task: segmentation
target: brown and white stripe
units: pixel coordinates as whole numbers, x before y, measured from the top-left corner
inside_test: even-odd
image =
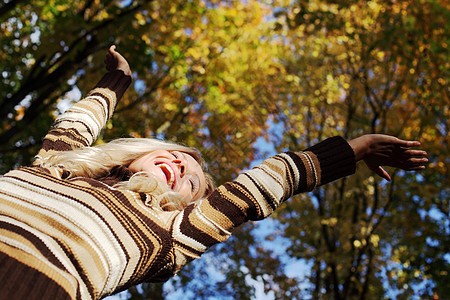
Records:
[[[191,204],[184,211],[165,212],[153,209],[144,204],[149,195],[127,191],[120,191],[94,179],[84,178],[63,179],[57,168],[47,169],[36,167],[25,167],[11,171],[0,178],[0,283],[0,299],[98,299],[132,285],[147,281],[165,281],[191,260],[199,257],[210,247],[229,238],[232,229],[249,220],[259,220],[268,216],[283,202],[294,194],[311,190],[315,187],[354,172],[355,163],[352,149],[342,138],[337,137],[326,140],[304,152],[280,154],[266,160],[258,166],[238,176],[236,180],[220,186],[207,198]],[[131,81],[119,72],[112,72],[107,74],[87,97],[76,104],[57,120],[54,127],[46,136],[39,155],[43,156],[56,151],[65,151],[90,145],[97,137],[101,129],[112,114],[117,101]]]

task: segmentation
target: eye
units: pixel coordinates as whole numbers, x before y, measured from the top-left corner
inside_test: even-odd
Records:
[[[170,152],[177,160],[179,157],[179,155],[174,152]]]
[[[197,184],[195,180],[190,179],[189,181],[191,186],[191,190],[192,192],[196,191],[197,187]]]

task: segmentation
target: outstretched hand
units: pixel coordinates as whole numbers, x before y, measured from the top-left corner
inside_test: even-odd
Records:
[[[415,147],[420,146],[420,142],[416,141],[410,141],[402,140],[392,136],[377,134],[371,134],[367,135],[364,135],[348,142],[355,152],[356,161],[363,160],[370,169],[383,178],[391,182],[391,178],[382,166],[390,166],[402,169],[407,171],[420,170],[425,169],[425,165],[423,165],[429,161],[426,157],[427,153],[421,150],[408,149],[411,147]]]
[[[128,76],[132,76],[132,74],[129,65],[127,61],[122,55],[115,51],[116,47],[115,45],[111,45],[107,53],[104,61],[106,65],[106,69],[109,71],[117,70],[121,70]]]

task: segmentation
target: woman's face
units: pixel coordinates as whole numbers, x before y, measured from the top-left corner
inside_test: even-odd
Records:
[[[193,157],[188,154],[182,152],[176,151],[156,150],[145,155],[135,160],[129,165],[129,169],[133,172],[146,172],[152,174],[160,181],[168,185],[168,187],[182,196],[189,202],[194,201],[202,197],[205,193],[207,185],[206,184],[206,179],[201,166]]]

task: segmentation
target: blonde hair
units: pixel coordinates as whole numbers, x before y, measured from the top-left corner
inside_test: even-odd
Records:
[[[81,177],[96,178],[107,176],[112,168],[119,165],[128,166],[130,163],[144,155],[156,150],[178,151],[186,153],[193,157],[200,165],[204,171],[207,186],[204,198],[214,190],[214,183],[211,176],[205,172],[205,164],[199,152],[195,149],[169,142],[148,138],[120,138],[107,143],[91,147],[78,148],[70,151],[62,151],[43,157],[37,157],[34,164],[46,168],[57,167],[70,173],[67,178]],[[128,181],[122,181],[113,186],[120,190],[129,190],[149,194],[151,197],[151,201],[147,201],[146,205],[165,210],[182,210],[189,204],[182,196],[175,192],[155,178],[143,172],[135,173]]]

